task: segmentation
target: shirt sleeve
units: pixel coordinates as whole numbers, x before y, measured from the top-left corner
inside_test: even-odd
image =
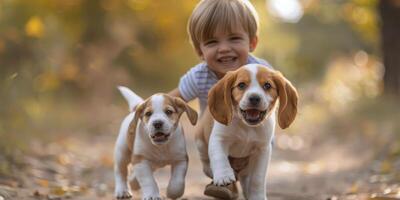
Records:
[[[259,58],[258,59],[260,63],[261,64],[266,66],[271,69],[274,69],[271,64],[267,61],[263,59]]]
[[[179,82],[178,88],[181,95],[184,100],[187,101],[193,100],[194,98],[198,97],[198,89],[195,75],[196,67],[193,67],[192,69],[188,71],[185,75],[182,76]]]
[[[250,55],[249,62],[250,63],[254,63],[264,65],[271,69],[274,69],[270,63],[264,59],[259,58],[252,55]]]

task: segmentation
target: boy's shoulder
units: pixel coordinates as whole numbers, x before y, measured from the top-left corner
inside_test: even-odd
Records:
[[[199,98],[201,103],[207,102],[208,91],[218,80],[215,74],[210,70],[205,62],[203,62],[196,65],[187,71],[186,74],[181,77],[178,88],[183,98],[187,101],[191,100],[195,98]]]
[[[213,73],[208,67],[206,63],[205,62],[201,62],[193,67],[187,72],[197,79],[214,78]]]
[[[257,57],[251,54],[249,54],[248,60],[248,64],[258,64],[265,65],[265,66],[270,68],[273,69],[272,65],[267,61],[263,59]]]
[[[193,73],[206,73],[210,71],[205,62],[201,62],[192,67],[189,71]]]

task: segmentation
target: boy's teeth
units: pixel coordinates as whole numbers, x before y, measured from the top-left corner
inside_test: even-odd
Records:
[[[229,62],[235,60],[232,58],[221,58],[220,61],[223,62]]]

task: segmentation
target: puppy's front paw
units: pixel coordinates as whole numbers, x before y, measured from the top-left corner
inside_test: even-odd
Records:
[[[127,188],[125,189],[118,189],[118,187],[115,191],[115,195],[116,199],[128,199],[132,197],[132,195],[131,194]]]
[[[222,170],[217,170],[213,175],[213,181],[214,185],[221,186],[225,186],[230,184],[236,181],[236,179],[233,170],[230,168]]]
[[[182,196],[184,192],[185,185],[184,181],[173,181],[168,184],[167,191],[167,197],[171,199],[176,199]]]
[[[158,195],[148,195],[146,196],[145,196],[141,199],[146,200],[162,200],[162,198]]]

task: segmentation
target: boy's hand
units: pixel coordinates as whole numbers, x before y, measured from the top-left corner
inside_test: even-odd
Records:
[[[178,88],[176,88],[174,89],[168,93],[170,95],[175,97],[179,97],[179,98],[183,99]]]

